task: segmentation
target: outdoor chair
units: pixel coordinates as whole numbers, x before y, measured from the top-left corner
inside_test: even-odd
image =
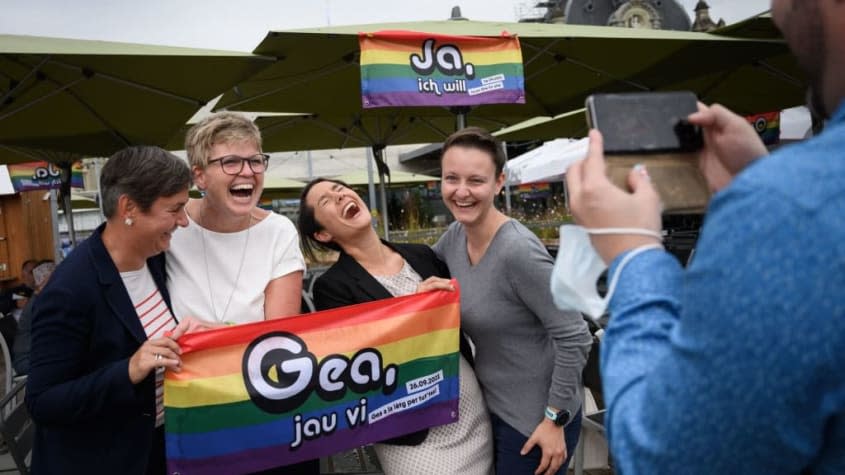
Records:
[[[572,461],[572,468],[575,475],[582,475],[585,469],[603,469],[608,467],[609,457],[604,421],[605,409],[598,409],[589,388],[584,388],[585,396],[582,408],[583,412],[581,434]]]
[[[26,381],[19,381],[0,401],[0,433],[18,471],[23,475],[29,475],[29,461],[33,443],[35,427],[31,420],[23,400],[26,385]]]
[[[310,294],[303,288],[301,295],[301,313],[312,313],[316,310]]]
[[[574,475],[583,475],[584,469],[603,468],[608,467],[608,447],[604,422],[605,411],[599,367],[600,347],[604,331],[601,326],[588,319],[589,328],[593,336],[593,343],[583,375],[584,389],[584,399],[582,403],[582,424],[581,435],[573,457],[572,464]]]
[[[7,394],[11,391],[13,384],[26,380],[26,375],[16,375],[12,362],[11,350],[5,338],[0,334],[0,355],[3,359],[3,365],[0,371],[3,371],[3,380],[2,393],[3,395]]]

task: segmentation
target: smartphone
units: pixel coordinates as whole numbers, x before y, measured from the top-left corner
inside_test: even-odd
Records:
[[[702,148],[703,142],[700,128],[691,124],[686,121],[687,116],[697,110],[697,99],[694,93],[686,91],[594,94],[586,98],[586,110],[588,126],[600,130],[604,139],[604,149],[606,154],[641,154],[675,152],[692,152]]]

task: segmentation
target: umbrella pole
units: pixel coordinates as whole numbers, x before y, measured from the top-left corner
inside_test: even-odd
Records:
[[[54,250],[54,261],[57,263],[61,262],[63,256],[61,242],[61,237],[59,232],[58,219],[58,194],[56,189],[50,189],[50,208],[52,225]]]
[[[72,202],[70,188],[71,188],[72,172],[72,162],[68,161],[64,161],[58,164],[61,170],[61,181],[60,188],[66,222],[68,227],[68,232],[70,239],[72,248],[76,248],[76,240],[72,210]]]
[[[377,201],[375,192],[373,168],[373,163],[374,159],[372,149],[368,147],[367,152],[367,166],[368,184],[368,188],[369,208],[372,210],[377,208]]]
[[[506,213],[509,217],[511,214],[511,207],[512,209],[511,196],[510,181],[506,172],[504,191],[505,189],[505,207]],[[507,152],[507,147],[506,142],[503,141],[501,144],[505,154],[506,164],[508,159]]]
[[[456,122],[456,126],[455,131],[460,130],[467,127],[467,114],[469,111],[469,106],[456,106],[449,109],[455,116]]]
[[[372,149],[376,164],[378,169],[380,180],[380,189],[379,191],[381,203],[381,210],[384,234],[384,239],[389,241],[389,231],[388,206],[386,196],[386,177],[389,173],[386,163],[384,160],[384,146],[374,146]]]

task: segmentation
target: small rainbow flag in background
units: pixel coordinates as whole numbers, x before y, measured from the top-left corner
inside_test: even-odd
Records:
[[[334,309],[328,311],[186,335],[179,339],[184,367],[180,373],[166,372],[164,387],[166,445],[169,473],[222,475],[253,472],[315,458],[457,420],[459,385],[458,380],[459,292],[435,291]]]
[[[43,161],[38,162],[33,162],[7,165],[11,181],[16,192],[30,191],[34,190],[59,188],[61,181],[61,172],[59,168],[49,162]],[[72,164],[71,187],[80,188],[84,188],[83,179],[83,168],[81,160]]]
[[[499,103],[525,103],[522,57],[518,37],[504,34],[499,37],[451,36],[408,31],[382,31],[359,34],[362,100],[364,108],[400,106],[464,106]]]
[[[763,113],[746,116],[746,120],[753,125],[758,134],[766,145],[770,145],[778,143],[780,139],[780,126],[779,124],[780,114],[779,110],[774,112]]]

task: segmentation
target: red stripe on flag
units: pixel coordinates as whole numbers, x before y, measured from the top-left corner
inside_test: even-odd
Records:
[[[369,302],[308,314],[274,320],[280,330],[296,333],[303,332],[318,327],[325,329],[358,325],[396,316],[396,307],[402,308],[402,313],[409,314],[407,301],[414,301],[417,311],[430,309],[459,302],[459,292],[443,291],[434,291],[421,294],[413,294],[392,299],[388,305],[383,301]],[[183,335],[178,342],[184,354],[204,349],[246,343],[268,332],[268,321],[245,324]],[[458,281],[452,278],[451,283],[458,290]],[[219,337],[220,332],[225,332],[226,339]]]

